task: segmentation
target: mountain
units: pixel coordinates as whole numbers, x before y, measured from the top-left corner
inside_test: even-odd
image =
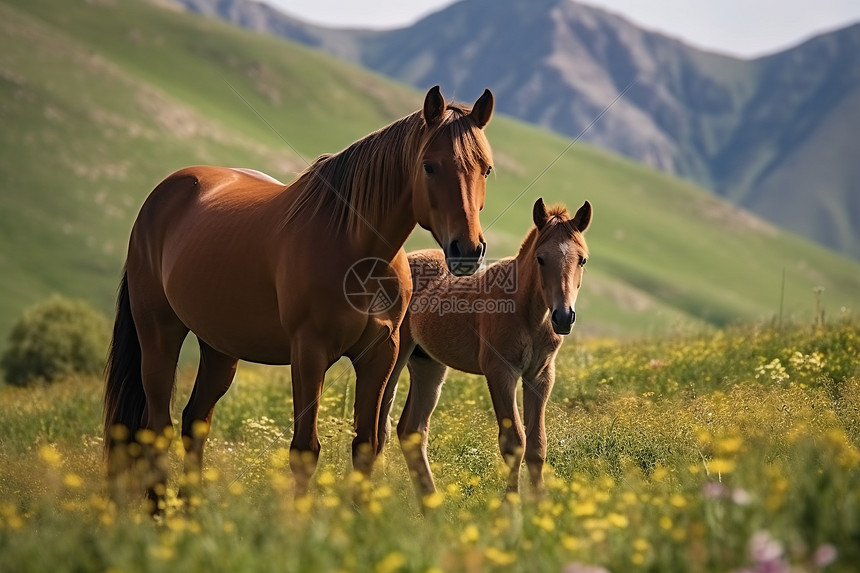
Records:
[[[179,0],[193,10],[294,39],[421,88],[441,82],[462,98],[472,98],[488,85],[498,94],[500,111],[605,148],[690,179],[773,222],[860,259],[860,147],[854,134],[860,130],[860,24],[825,34],[777,54],[753,60],[744,60],[696,49],[674,39],[641,28],[617,15],[568,0],[467,0],[452,5],[406,28],[382,32],[328,29],[309,25],[249,0]]]
[[[165,176],[181,166],[203,163],[251,167],[288,181],[316,155],[337,150],[394,119],[419,108],[423,94],[318,51],[175,9],[175,5],[123,0],[0,0],[0,325],[3,341],[13,320],[28,305],[55,292],[84,298],[110,313],[132,222],[145,196]],[[860,265],[774,227],[687,182],[582,143],[569,148],[567,138],[497,114],[487,129],[496,157],[482,219],[491,258],[513,254],[531,223],[531,205],[538,196],[574,207],[589,199],[596,212],[587,236],[592,255],[578,306],[578,332],[594,335],[641,334],[692,325],[697,327],[773,317],[780,307],[780,291],[785,271],[784,316],[807,320],[814,310],[813,288],[824,287],[823,302],[831,315],[843,307],[860,309]],[[433,244],[426,232],[415,232],[407,245],[409,249]],[[443,86],[447,97],[454,87]]]

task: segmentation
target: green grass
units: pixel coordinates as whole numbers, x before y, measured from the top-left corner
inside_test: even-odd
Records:
[[[172,452],[171,504],[163,520],[153,521],[135,507],[119,511],[105,500],[99,431],[100,380],[70,379],[50,387],[0,388],[0,571],[39,571],[48,569],[144,571],[218,569],[241,571],[558,571],[574,562],[600,565],[612,571],[729,571],[756,564],[753,548],[767,545],[778,550],[777,560],[801,571],[818,571],[814,557],[835,550],[837,560],[825,571],[852,571],[860,555],[860,326],[844,320],[824,327],[743,327],[692,336],[676,336],[624,342],[590,340],[565,344],[559,357],[557,381],[547,411],[548,442],[547,496],[503,499],[505,477],[496,445],[497,430],[486,385],[480,377],[452,372],[432,422],[429,450],[440,493],[436,510],[421,518],[398,444],[390,443],[376,466],[369,503],[353,508],[349,458],[353,380],[345,362],[333,366],[321,403],[320,424],[323,454],[310,499],[294,503],[286,460],[291,412],[289,374],[284,368],[241,367],[235,385],[218,406],[204,469],[205,487],[196,509],[180,509],[175,503],[180,457]],[[174,411],[177,415],[188,396],[193,371],[182,371]],[[401,390],[393,411],[396,419],[405,398]]]
[[[110,311],[131,224],[144,197],[166,174],[185,165],[203,163],[248,166],[287,180],[305,164],[231,89],[231,85],[306,159],[337,149],[420,106],[422,94],[306,48],[199,17],[133,0],[98,2],[47,0],[3,0],[0,4],[0,100],[3,128],[0,132],[0,338],[26,306],[55,292],[87,299],[106,312]],[[809,319],[814,309],[813,288],[823,286],[825,307],[831,315],[860,306],[860,265],[740,214],[693,185],[584,145],[576,144],[532,186],[532,182],[567,147],[568,140],[513,120],[497,116],[487,129],[498,159],[482,220],[490,244],[489,257],[513,254],[530,223],[531,204],[539,196],[575,207],[588,198],[596,209],[588,239],[593,254],[578,307],[583,331],[592,335],[629,335],[685,328],[697,329],[771,317],[778,311],[782,272],[786,272],[784,316]],[[416,231],[407,247],[430,246],[428,234]]]

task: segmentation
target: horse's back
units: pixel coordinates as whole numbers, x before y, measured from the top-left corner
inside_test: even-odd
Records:
[[[444,252],[440,249],[425,249],[411,252],[407,256],[413,280],[413,296],[440,282],[450,280],[451,274],[448,270]]]
[[[253,169],[247,168],[230,168],[234,171],[248,175],[254,178],[258,179],[281,186],[285,186],[282,182],[269,175]]]
[[[278,210],[273,208],[284,186],[272,179],[237,169],[206,166],[196,166],[179,170],[165,178],[151,193],[142,207],[132,232],[127,263],[130,281],[138,300],[147,299],[147,307],[158,301],[166,302],[181,322],[216,349],[233,356],[268,362],[289,352],[282,335],[276,288],[275,266],[277,242],[273,240],[278,230]],[[243,346],[261,350],[258,355],[251,355]],[[252,344],[234,344],[233,340],[251,340]]]
[[[253,209],[257,206],[271,201],[276,195],[285,190],[286,186],[275,179],[254,170],[211,166],[194,166],[181,169],[169,175],[156,186],[146,199],[138,216],[134,227],[140,231],[153,232],[168,225],[172,221],[195,212],[202,213],[206,211],[231,211],[237,215],[241,215],[241,211]]]
[[[160,274],[176,263],[184,264],[194,259],[207,258],[207,254],[217,250],[226,253],[237,251],[239,255],[255,249],[257,255],[263,255],[262,246],[270,243],[272,230],[278,227],[277,211],[271,208],[286,187],[267,176],[237,169],[209,166],[195,166],[178,170],[159,183],[144,202],[133,228],[129,248],[129,259],[139,256],[150,261],[154,272]]]

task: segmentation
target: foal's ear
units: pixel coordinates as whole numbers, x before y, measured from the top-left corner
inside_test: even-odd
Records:
[[[492,93],[489,89],[485,89],[483,93],[475,103],[469,115],[478,127],[482,129],[488,124],[492,115],[494,106],[494,97]]]
[[[572,220],[574,226],[581,232],[585,232],[591,222],[592,214],[592,207],[589,201],[586,200],[582,206],[580,207]]]
[[[538,229],[539,230],[543,228],[549,220],[549,216],[546,207],[542,198],[538,198],[534,205],[533,210],[533,220]]]
[[[434,125],[440,122],[444,113],[446,107],[446,103],[440,91],[440,86],[436,85],[427,92],[423,107],[423,117],[427,125]]]

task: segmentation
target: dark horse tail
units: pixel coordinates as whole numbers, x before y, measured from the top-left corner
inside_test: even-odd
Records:
[[[104,403],[104,442],[108,455],[114,445],[125,442],[127,438],[133,438],[141,426],[146,400],[141,374],[141,349],[130,305],[127,272],[124,270],[118,293],[116,316],[106,369],[106,379]],[[115,426],[123,426],[127,432],[121,429]]]

